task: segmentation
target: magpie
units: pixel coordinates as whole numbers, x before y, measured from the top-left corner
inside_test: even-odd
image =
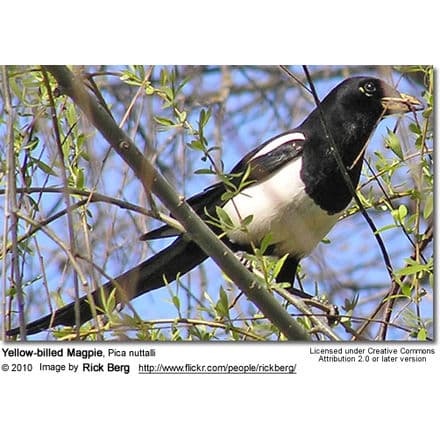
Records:
[[[420,102],[414,97],[402,94],[382,80],[373,77],[359,76],[346,79],[333,89],[297,128],[276,135],[245,155],[233,168],[230,174],[232,181],[240,190],[230,195],[230,186],[222,180],[187,200],[189,204],[220,236],[233,251],[251,252],[254,246],[259,246],[265,237],[270,236],[270,244],[265,253],[279,258],[288,255],[276,281],[293,284],[299,261],[310,253],[331,229],[350,202],[353,194],[336,159],[334,148],[336,148],[354,188],[359,182],[365,146],[380,120],[387,115],[412,112],[421,108]],[[143,235],[141,239],[150,240],[168,237],[177,237],[169,246],[130,270],[103,285],[91,294],[98,314],[102,312],[102,300],[115,290],[115,303],[122,304],[149,291],[156,289],[188,272],[209,257],[186,235],[170,226],[165,225]],[[30,335],[60,325],[75,326],[75,301],[29,324],[25,331]],[[80,323],[85,323],[92,318],[89,295],[79,298]],[[221,207],[232,226],[223,231],[209,220],[216,215],[216,207]],[[19,334],[19,327],[6,332],[10,337]],[[243,175],[247,175],[244,184],[240,186]],[[247,218],[246,227],[242,222]]]

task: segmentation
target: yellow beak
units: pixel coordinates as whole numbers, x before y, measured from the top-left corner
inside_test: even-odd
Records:
[[[381,102],[384,108],[384,114],[389,115],[399,113],[406,113],[421,110],[425,107],[423,105],[419,100],[414,97],[410,95],[404,94],[398,94],[401,96],[391,96],[382,98]]]

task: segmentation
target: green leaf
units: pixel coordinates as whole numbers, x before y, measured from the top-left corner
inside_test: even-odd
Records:
[[[128,85],[139,86],[143,83],[139,80],[139,79],[132,75],[123,75],[120,77],[121,81],[122,81]]]
[[[390,148],[399,158],[403,160],[403,155],[401,147],[399,138],[397,136],[394,132],[387,128],[387,132],[388,136],[385,140],[385,144],[386,148]]]
[[[196,171],[195,169],[194,174],[207,174],[212,175],[216,173],[210,168],[202,168],[197,170]]]
[[[412,275],[426,270],[426,265],[420,264],[415,263],[415,264],[408,266],[396,271],[395,274],[398,275]]]
[[[151,95],[158,91],[155,89],[149,81],[145,84],[145,91],[146,95]]]
[[[407,209],[406,205],[400,205],[398,209],[400,219],[404,219],[408,213],[408,209]]]
[[[421,135],[421,131],[419,125],[415,124],[416,123],[413,123],[409,124],[409,130],[414,133],[418,135]]]
[[[174,101],[175,96],[174,95],[174,91],[169,87],[165,87],[161,90],[164,94],[166,99],[170,102]]]
[[[200,111],[199,120],[199,126],[200,128],[204,128],[208,122],[211,116],[211,111],[209,108],[206,112],[205,108]]]
[[[218,206],[216,208],[216,212],[217,216],[223,225],[228,228],[232,228],[235,226],[234,225],[231,219],[224,209]]]
[[[397,226],[393,224],[394,225],[387,225],[382,227],[376,230],[375,234],[379,234],[383,232],[391,229],[395,229]]]
[[[191,148],[195,150],[201,151],[205,151],[205,147],[204,146],[200,140],[194,140],[189,143],[186,144]]]
[[[28,143],[28,144],[21,148],[31,151],[35,149],[34,148],[38,145],[39,141],[39,139],[38,138],[34,138],[33,140]]]
[[[271,233],[267,233],[269,234],[266,234],[261,242],[260,247],[261,253],[264,254],[267,250],[269,246],[272,242],[272,238],[273,238]]]
[[[356,307],[358,303],[360,295],[358,294],[360,293],[356,293],[351,299],[345,298],[344,303],[343,310],[347,312],[348,313],[353,312]]]
[[[226,192],[221,195],[221,200],[224,202],[226,202],[235,197],[235,194],[232,192]]]
[[[273,270],[273,278],[276,279],[276,278],[280,272],[285,262],[288,257],[288,254],[286,254],[275,263]]]
[[[422,341],[426,341],[428,336],[427,332],[425,328],[420,328],[417,334],[417,339]]]
[[[225,317],[229,318],[229,304],[228,297],[226,293],[223,288],[224,287],[220,287],[219,298],[215,306],[216,313],[217,312],[221,317]]]
[[[162,86],[166,85],[166,84],[168,81],[168,70],[166,68],[162,68],[160,74],[160,82]]]
[[[408,213],[408,210],[406,206],[404,205],[400,205],[398,208],[393,210],[392,213],[393,218],[399,223],[403,223]]]
[[[154,116],[155,121],[160,124],[166,126],[173,126],[175,125],[173,121],[167,118],[158,116]]]
[[[37,166],[39,168],[44,172],[52,176],[58,176],[56,172],[49,166],[39,159],[33,158],[33,161]]]
[[[85,179],[84,175],[84,171],[82,168],[78,168],[76,175],[76,187],[79,189],[84,189]]]
[[[423,212],[423,216],[425,220],[429,218],[432,214],[433,210],[433,195],[431,194],[429,194],[426,199],[424,208]]]
[[[411,297],[412,290],[410,285],[406,283],[403,283],[401,287],[402,294],[408,298],[412,298]]]
[[[180,111],[177,109],[175,109],[176,114],[180,123],[183,124],[187,119],[187,112],[185,111]]]
[[[252,215],[248,215],[250,216],[246,216],[243,220],[242,218],[241,225],[242,227],[246,227],[249,226],[252,221],[254,216]]]
[[[172,302],[173,304],[176,308],[179,313],[180,311],[180,300],[178,296],[177,295],[173,295],[172,298]]]

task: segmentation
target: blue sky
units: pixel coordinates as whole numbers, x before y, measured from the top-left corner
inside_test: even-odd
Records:
[[[387,273],[382,263],[371,268],[370,262],[381,258],[377,243],[365,221],[359,214],[339,222],[328,236],[331,244],[320,244],[310,257],[302,261],[304,272],[308,275],[304,281],[306,291],[314,292],[316,281],[323,293],[337,287],[342,295],[337,299],[340,306],[345,294],[349,300],[353,294],[353,288],[343,286],[357,282],[361,286],[367,283],[372,285],[371,289],[380,292],[387,283]],[[299,86],[286,78],[285,100],[291,105],[278,107],[270,105],[277,100],[276,92],[264,96],[267,111],[260,113],[258,106],[252,107],[253,93],[242,93],[227,101],[219,131],[214,119],[221,116],[219,112],[215,112],[205,131],[210,145],[221,145],[221,158],[227,171],[248,151],[284,129],[295,128],[313,107],[311,98],[302,92]],[[104,264],[103,269],[111,275],[115,276],[143,260],[147,255],[151,255],[147,245],[137,242],[137,237],[144,230],[118,230],[118,218],[129,214],[117,208],[109,208],[108,216],[114,218],[112,224],[115,230],[109,230],[106,245],[101,247],[98,241],[94,242],[94,252],[97,257],[96,264]],[[190,136],[183,133],[176,141],[180,159],[177,163],[168,157],[168,146],[161,152],[160,159],[163,163],[168,164],[173,172],[165,174],[181,192],[188,196],[205,188],[213,181],[211,176],[193,174],[195,170],[206,166],[198,153],[187,149],[185,145]],[[134,203],[142,203],[143,195],[138,182],[132,180],[124,186],[125,166],[113,152],[104,169],[103,178],[99,183],[98,191],[123,198]],[[176,308],[170,302],[169,289],[165,288],[140,297],[133,301],[134,308],[144,319],[167,318],[176,318]],[[396,268],[404,266],[403,258],[408,256],[408,244],[402,242],[402,235],[393,230],[382,233]],[[61,276],[53,243],[42,237],[39,245],[45,248],[47,276],[52,290],[57,289]],[[374,156],[374,151],[380,151],[386,155],[393,154],[382,147],[386,130],[395,128],[396,118],[388,118],[380,124],[370,142],[367,158]],[[321,99],[347,74],[355,70],[357,75],[364,72],[355,66],[333,66],[342,73],[336,78],[317,80],[315,85]],[[205,276],[209,281],[205,290],[215,299],[220,284],[228,285],[214,263],[207,261],[204,265]],[[232,70],[234,84],[240,86],[264,80],[264,73],[251,68],[242,67]],[[394,84],[399,83],[399,90],[420,97],[420,89],[401,78],[399,74],[383,67],[380,72],[384,79]],[[98,134],[87,141],[91,154],[99,159],[108,148]],[[222,71],[213,69],[211,77],[203,83],[204,92],[218,90],[222,77]],[[39,274],[38,261],[27,260],[24,267],[25,279],[29,281]],[[160,150],[167,142],[173,132],[166,131],[154,135],[154,147],[148,151]],[[118,121],[125,109],[110,95],[104,95]],[[182,90],[184,96],[193,96],[198,94],[197,81],[190,81]],[[373,217],[378,228],[390,223],[390,216],[387,212]],[[56,208],[59,198],[45,196],[46,213]],[[331,279],[320,279],[323,265],[337,275]],[[52,225],[55,231],[62,235],[66,226],[65,221],[61,220]],[[29,308],[29,317],[34,318],[41,316],[41,309],[34,305]],[[425,301],[422,313],[428,316],[432,316],[432,303]],[[190,286],[197,285],[199,278],[196,272],[186,278]],[[244,299],[239,306],[244,313],[252,313],[253,309]],[[294,66],[289,69],[300,77],[304,77],[301,66]],[[38,297],[42,281],[33,284],[33,292]],[[144,144],[144,139],[137,133],[135,140],[141,149]],[[108,243],[112,243],[113,251],[103,259]],[[190,121],[195,121],[199,110],[195,109],[189,117]],[[162,243],[153,243],[152,248],[155,252],[162,247]],[[59,179],[50,177],[49,183],[59,184]],[[139,117],[143,120],[146,109],[145,103]],[[99,221],[99,217],[91,217],[90,224]],[[186,301],[182,295],[182,310],[185,310]],[[341,268],[348,268],[351,273],[341,273]],[[397,175],[404,182],[409,176]],[[152,222],[144,228],[149,229],[156,223]],[[311,70],[318,70],[323,66],[313,66]],[[366,310],[372,306],[367,304],[361,308]],[[156,106],[155,111],[167,113]],[[116,78],[114,83],[122,86]],[[41,175],[41,184],[46,176]],[[201,298],[204,292],[198,292]],[[372,73],[366,68],[366,73]]]

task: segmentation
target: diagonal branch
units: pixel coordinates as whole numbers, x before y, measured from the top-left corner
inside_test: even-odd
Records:
[[[259,282],[255,276],[242,265],[230,249],[222,243],[206,224],[202,221],[182,197],[178,195],[166,180],[155,169],[151,163],[140,151],[124,131],[120,129],[113,119],[97,100],[88,93],[81,80],[76,76],[65,66],[44,66],[58,81],[60,92],[69,96],[121,157],[126,162],[143,185],[146,194],[153,193],[158,197],[184,227],[188,234],[207,255],[211,256],[216,263],[264,314],[289,340],[309,340],[307,333],[287,312],[266,288]]]

